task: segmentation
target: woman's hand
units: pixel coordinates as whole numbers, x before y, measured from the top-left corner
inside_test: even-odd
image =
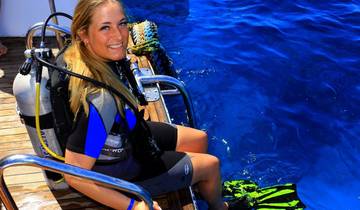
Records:
[[[149,209],[144,201],[140,201],[142,202],[135,202],[135,204],[133,210],[149,210]],[[162,210],[158,203],[155,201],[153,201],[153,206],[154,210]]]

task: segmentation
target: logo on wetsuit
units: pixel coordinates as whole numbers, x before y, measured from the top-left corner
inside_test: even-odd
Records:
[[[116,158],[123,159],[127,157],[127,150],[126,152],[127,144],[127,137],[126,135],[116,134],[111,132],[108,136],[105,143],[104,147],[102,148],[101,155],[108,156],[112,157],[111,158],[111,159]]]
[[[187,163],[186,165],[185,163],[184,168],[185,175],[188,175],[190,171],[189,165]]]

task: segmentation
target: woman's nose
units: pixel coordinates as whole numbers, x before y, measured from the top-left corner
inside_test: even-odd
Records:
[[[114,38],[122,39],[123,37],[122,38],[122,33],[120,28],[114,28],[112,35]]]

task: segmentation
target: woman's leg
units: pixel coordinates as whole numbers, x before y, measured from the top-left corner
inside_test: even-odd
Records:
[[[193,167],[193,173],[192,184],[197,184],[201,195],[205,199],[209,206],[209,209],[216,210],[227,210],[227,205],[223,202],[221,194],[221,187],[220,166],[219,159],[214,156],[208,154],[192,153],[187,153],[191,158],[192,163]]]
[[[204,131],[188,127],[177,125],[177,140],[176,151],[185,152],[205,153],[207,152],[208,144],[208,139],[207,135]]]

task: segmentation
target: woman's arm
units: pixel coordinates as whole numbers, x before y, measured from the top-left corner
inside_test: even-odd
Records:
[[[89,197],[101,203],[114,209],[119,209],[123,210],[127,209],[130,203],[130,198],[117,191],[116,190],[100,186],[91,181],[69,175],[64,175],[66,182],[72,187]],[[95,158],[90,157],[79,153],[73,152],[69,150],[66,150],[65,157],[65,163],[76,166],[86,169],[91,170],[96,161]],[[139,210],[143,210],[148,209],[144,202],[137,202],[135,201],[133,209]],[[154,209],[160,209],[156,202],[154,202]]]

